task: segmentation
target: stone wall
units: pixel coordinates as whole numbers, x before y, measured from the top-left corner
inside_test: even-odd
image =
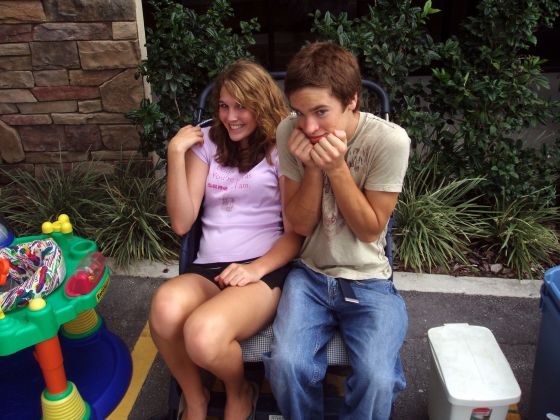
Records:
[[[137,107],[144,96],[142,79],[135,79],[135,69],[140,60],[135,0],[0,0],[0,169],[12,170],[18,168],[40,175],[45,166],[60,166],[61,161],[64,168],[70,170],[91,159],[102,169],[109,169],[115,161],[136,157],[139,141],[138,131],[126,117],[125,113]]]

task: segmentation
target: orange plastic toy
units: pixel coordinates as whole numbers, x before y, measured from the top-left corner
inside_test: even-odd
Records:
[[[3,258],[0,258],[0,286],[6,285],[7,277],[9,270],[10,264],[8,260]]]

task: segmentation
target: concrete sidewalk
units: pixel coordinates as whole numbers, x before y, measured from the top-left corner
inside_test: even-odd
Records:
[[[447,275],[422,274],[406,272],[394,272],[394,281],[397,288],[402,291],[413,291],[443,293],[459,293],[471,295],[514,297],[540,297],[540,290],[543,280],[526,280],[480,277],[456,277]],[[170,264],[143,262],[126,269],[122,269],[112,266],[109,258],[108,261],[114,274],[132,277],[172,278],[178,275],[178,263],[174,262]]]
[[[541,281],[524,281],[514,280],[420,275],[408,273],[395,273],[395,283],[406,301],[409,315],[409,329],[402,351],[403,362],[408,384],[397,400],[392,418],[398,420],[427,419],[427,407],[430,366],[430,352],[427,340],[427,330],[448,323],[466,323],[484,326],[492,331],[510,364],[522,391],[521,401],[518,406],[522,418],[527,418],[531,382],[540,318],[539,302]],[[145,267],[138,267],[136,272],[117,272],[112,281],[108,293],[99,305],[99,311],[112,331],[121,336],[131,351],[144,330],[151,298],[157,288],[165,279],[176,274],[171,266],[154,265],[153,270]],[[169,371],[158,355],[142,381],[137,398],[131,405],[129,419],[142,420],[166,413],[169,381]]]

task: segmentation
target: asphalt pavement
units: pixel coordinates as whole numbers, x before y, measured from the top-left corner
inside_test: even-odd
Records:
[[[539,281],[522,282],[498,279],[455,279],[447,276],[418,278],[397,273],[395,281],[406,302],[409,316],[409,329],[402,351],[402,358],[408,384],[395,403],[392,418],[398,420],[428,419],[427,413],[431,356],[427,336],[428,329],[448,323],[465,323],[487,327],[492,331],[511,367],[522,391],[518,409],[521,418],[528,418],[531,382],[541,315],[539,307]],[[151,298],[157,287],[166,279],[159,277],[142,277],[135,275],[115,275],[107,293],[97,309],[110,329],[122,338],[132,352],[141,337],[146,335],[146,322]],[[157,354],[154,360],[150,359],[145,375],[141,374],[139,391],[127,397],[133,400],[127,419],[144,420],[163,415],[167,411],[170,376],[167,367]],[[143,350],[137,350],[135,357],[142,357]],[[174,274],[164,269],[167,276]]]

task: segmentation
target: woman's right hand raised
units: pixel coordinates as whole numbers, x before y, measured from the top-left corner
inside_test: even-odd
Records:
[[[194,144],[198,143],[203,144],[203,137],[202,133],[201,128],[197,126],[188,125],[181,128],[171,140],[168,146],[168,154],[175,153],[184,155]]]

